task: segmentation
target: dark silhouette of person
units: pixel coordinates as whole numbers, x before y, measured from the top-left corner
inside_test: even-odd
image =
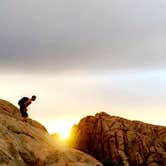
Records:
[[[27,114],[28,109],[27,108],[32,102],[36,100],[36,96],[34,94],[31,98],[25,97],[21,98],[18,103],[18,104],[20,107],[20,112],[22,116],[23,120],[23,121],[27,121],[28,117],[28,112]]]

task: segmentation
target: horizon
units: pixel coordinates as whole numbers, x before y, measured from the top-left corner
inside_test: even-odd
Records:
[[[145,1],[131,0],[102,1],[98,0],[74,0],[67,2],[64,0],[35,0],[16,0],[14,1],[6,0],[0,2],[0,14],[1,18],[0,39],[0,69],[1,83],[0,90],[1,94],[0,98],[10,101],[17,106],[18,100],[22,97],[36,95],[38,99],[30,105],[29,112],[29,117],[42,123],[47,128],[50,133],[57,132],[64,130],[76,123],[83,117],[87,115],[93,115],[98,112],[106,112],[112,115],[118,116],[133,120],[138,120],[153,124],[166,126],[166,104],[165,100],[166,96],[166,51],[165,47],[166,39],[166,22],[165,18],[166,12],[166,2],[162,0],[149,0]]]
[[[164,75],[165,71],[160,71],[154,72],[150,71],[144,72],[140,71],[130,72],[128,71],[125,75],[124,72],[120,72],[112,74],[108,73],[95,74],[91,75],[86,74],[78,75],[78,73],[69,77],[69,73],[60,75],[55,77],[45,75],[44,79],[39,75],[16,75],[5,75],[2,79],[0,90],[2,99],[5,99],[12,103],[18,107],[17,103],[20,98],[24,96],[30,97],[35,94],[37,96],[37,100],[30,105],[29,112],[29,117],[43,124],[50,133],[56,133],[66,129],[67,134],[73,125],[78,123],[80,119],[88,115],[94,115],[98,112],[106,112],[111,115],[118,116],[131,120],[137,120],[152,124],[166,126],[165,117],[165,102],[164,97],[166,90],[162,88],[165,86],[166,76]],[[8,86],[8,91],[6,91],[3,86]],[[54,85],[54,91],[50,90]],[[33,80],[33,85],[29,83]],[[154,90],[157,85],[158,89]],[[147,92],[143,92],[145,88]],[[139,88],[137,84],[141,85]],[[12,85],[10,84],[12,79]]]

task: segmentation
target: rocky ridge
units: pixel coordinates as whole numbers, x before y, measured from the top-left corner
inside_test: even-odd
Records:
[[[37,122],[33,120],[29,119],[28,122],[23,122],[19,110],[15,106],[8,102],[0,99],[0,165],[3,166],[97,166],[101,166],[103,165],[91,156],[80,151],[69,148],[59,146],[58,142],[55,141],[48,133],[44,126]]]
[[[111,161],[116,164],[123,163],[122,165],[129,166],[166,166],[166,127],[162,126],[153,125],[145,123],[138,121],[133,121],[114,116],[110,116],[109,114],[103,112],[97,114],[94,116],[88,116],[82,119],[79,124],[74,126],[72,130],[72,135],[73,139],[71,139],[71,146],[78,149],[90,154],[100,161]]]

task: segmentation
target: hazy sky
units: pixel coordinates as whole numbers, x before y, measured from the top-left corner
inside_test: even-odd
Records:
[[[0,0],[0,52],[1,98],[5,98],[15,103],[21,95],[30,95],[35,92],[39,97],[38,104],[31,106],[32,112],[30,113],[33,118],[39,119],[46,124],[50,120],[50,126],[62,118],[67,119],[78,120],[81,116],[101,111],[106,111],[111,114],[117,115],[132,119],[136,119],[166,125],[165,119],[166,115],[165,109],[166,89],[165,91],[166,77],[166,0],[77,0],[27,0]]]

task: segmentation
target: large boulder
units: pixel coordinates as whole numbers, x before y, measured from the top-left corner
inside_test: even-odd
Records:
[[[3,166],[93,166],[102,165],[97,160],[90,156],[80,151],[60,146],[56,140],[54,140],[52,136],[50,136],[44,126],[37,122],[30,119],[28,119],[28,122],[23,122],[19,110],[15,106],[8,102],[0,99],[0,165]]]
[[[109,161],[113,163],[120,164],[127,166],[131,165],[132,166],[166,166],[166,127],[154,125],[149,124],[137,121],[132,121],[118,117],[112,116],[106,113],[102,112],[97,114],[94,116],[88,116],[82,119],[79,124],[74,126],[72,130],[72,136],[70,144],[75,148],[76,148],[92,155],[97,159],[105,163],[109,163]]]

